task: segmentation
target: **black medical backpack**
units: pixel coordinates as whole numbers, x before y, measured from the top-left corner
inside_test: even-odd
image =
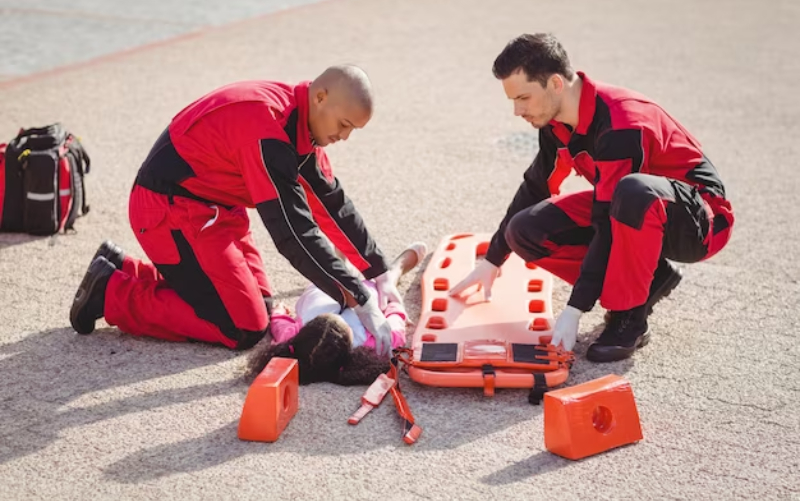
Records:
[[[90,159],[77,137],[67,131],[58,123],[44,127],[24,129],[7,145],[0,145],[0,232],[22,232],[37,235],[50,235],[73,228],[76,219],[89,211],[84,184],[84,176],[90,170]]]

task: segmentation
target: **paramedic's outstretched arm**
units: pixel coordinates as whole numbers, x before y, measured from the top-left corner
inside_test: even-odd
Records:
[[[298,181],[298,166],[296,154],[289,144],[278,139],[263,139],[258,146],[257,159],[267,175],[270,193],[255,200],[257,209],[279,252],[291,263],[293,267],[328,295],[344,306],[344,290],[353,296],[359,305],[367,302],[369,294],[358,278],[350,274],[314,221],[303,190]]]
[[[314,199],[311,204],[312,213],[320,228],[340,252],[352,263],[356,266],[366,279],[372,279],[386,272],[388,267],[385,257],[370,234],[363,219],[345,192],[339,179],[334,177],[326,154],[322,148],[317,147],[307,161],[304,162],[299,172],[300,180],[313,195]]]
[[[279,252],[302,274],[324,292],[344,306],[348,297],[352,297],[356,304],[354,310],[366,327],[375,335],[376,339],[391,341],[391,328],[378,307],[377,300],[363,285],[360,279],[350,274],[314,221],[303,190],[298,180],[298,166],[296,153],[288,143],[279,139],[261,139],[257,147],[245,148],[242,152],[244,162],[256,163],[266,175],[262,177],[244,175],[247,184],[256,184],[256,189],[250,187],[257,209]],[[248,172],[259,170],[252,168]]]
[[[327,156],[322,148],[316,148],[314,153],[305,161],[300,169],[301,183],[310,191],[312,214],[321,229],[339,251],[368,279],[374,279],[379,293],[379,302],[381,309],[385,309],[387,302],[402,302],[399,292],[387,273],[388,267],[385,257],[368,231],[366,225],[352,202],[347,196],[340,182],[333,174]]]
[[[491,287],[499,272],[499,268],[506,260],[511,251],[505,237],[505,232],[511,218],[523,209],[530,207],[551,196],[551,188],[548,183],[550,176],[554,169],[556,150],[556,145],[551,128],[548,127],[539,131],[539,151],[531,164],[524,174],[522,182],[518,190],[497,230],[493,236],[484,261],[480,262],[473,271],[459,283],[451,289],[450,295],[457,295],[473,285],[478,284],[483,289],[486,300],[491,300]]]

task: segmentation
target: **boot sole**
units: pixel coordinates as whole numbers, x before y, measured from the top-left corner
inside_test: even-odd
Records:
[[[82,281],[74,298],[70,313],[70,321],[73,328],[78,334],[85,335],[92,333],[95,328],[95,321],[91,321],[91,328],[87,329],[83,329],[79,324],[78,319],[82,310],[86,307],[91,296],[92,291],[99,280],[108,279],[100,273],[93,272],[94,260]]]
[[[93,261],[98,257],[103,257],[118,269],[122,269],[122,265],[124,258],[124,251],[118,246],[109,240],[102,243],[91,260]]]

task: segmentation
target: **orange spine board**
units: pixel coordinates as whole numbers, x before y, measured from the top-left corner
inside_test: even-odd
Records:
[[[548,384],[562,379],[564,357],[536,356],[523,359],[514,356],[512,345],[521,345],[529,349],[548,342],[552,335],[553,316],[552,305],[552,275],[514,254],[504,263],[492,288],[492,301],[485,301],[483,293],[473,286],[457,297],[449,296],[449,291],[472,271],[477,260],[486,253],[492,235],[464,233],[445,237],[433,253],[421,279],[422,295],[421,313],[412,342],[413,355],[409,375],[416,381],[425,385],[474,387],[486,385],[480,367],[490,365],[496,370],[493,384],[497,387],[531,387],[533,383],[532,371],[546,373],[559,371],[559,375],[548,379]],[[445,349],[447,356],[425,356],[426,349],[430,351]]]

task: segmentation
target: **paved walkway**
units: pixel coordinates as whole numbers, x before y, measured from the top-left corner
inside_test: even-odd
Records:
[[[11,138],[18,128],[60,121],[83,137],[95,170],[88,178],[92,213],[78,223],[78,234],[52,239],[0,234],[0,496],[4,499],[615,499],[800,499],[800,342],[800,275],[798,218],[800,110],[800,9],[796,1],[692,0],[534,2],[332,0],[247,20],[88,65],[0,85],[0,137]],[[313,77],[329,64],[353,61],[368,70],[378,93],[377,113],[369,126],[329,151],[333,166],[384,250],[391,256],[416,239],[435,245],[446,233],[495,230],[535,150],[535,135],[513,112],[489,68],[506,41],[525,31],[552,31],[563,40],[576,66],[596,78],[636,89],[657,99],[703,142],[707,153],[720,170],[738,215],[731,245],[712,261],[687,267],[685,281],[651,318],[652,343],[632,360],[597,366],[582,358],[602,318],[598,310],[583,321],[571,384],[613,373],[625,375],[633,385],[646,437],[641,443],[573,463],[544,451],[542,409],[528,405],[525,391],[502,391],[488,400],[480,392],[405,385],[408,400],[424,432],[418,444],[405,447],[392,405],[383,406],[356,428],[345,424],[363,389],[320,384],[301,389],[299,413],[276,444],[242,443],[236,439],[236,424],[247,387],[238,377],[247,355],[196,344],[175,345],[129,336],[104,326],[92,336],[75,335],[66,316],[74,292],[97,245],[110,236],[135,256],[141,252],[127,224],[127,194],[138,166],[169,119],[189,101],[223,83],[246,78],[270,78],[294,82]],[[169,16],[171,2],[131,3],[123,21],[102,2],[26,2],[25,6],[91,12],[110,19],[64,17],[116,33],[128,29],[144,35],[104,45],[94,56],[213,24],[218,18],[197,12],[195,1],[178,17]],[[283,299],[293,303],[305,282],[276,252],[267,234],[254,217],[253,229],[271,277]],[[419,313],[418,274],[401,282],[413,318]],[[231,21],[264,12],[255,0],[248,9],[219,8]],[[1,71],[20,75],[54,66],[37,57],[30,67],[18,63]],[[54,17],[16,12],[13,16],[31,16],[53,30]],[[567,298],[567,288],[558,284],[556,309]]]

